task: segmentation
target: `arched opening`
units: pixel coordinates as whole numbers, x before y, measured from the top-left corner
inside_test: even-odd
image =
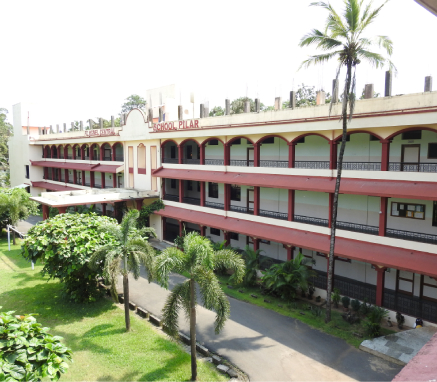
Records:
[[[120,142],[118,142],[114,144],[113,149],[113,160],[118,161],[124,161],[124,157],[123,146]]]
[[[141,174],[146,174],[146,149],[145,145],[141,143],[138,147],[137,150],[137,157],[138,173]]]
[[[247,138],[241,137],[237,137],[229,141],[230,153],[230,166],[235,166],[254,167],[254,151],[253,142]]]
[[[91,146],[90,153],[90,159],[93,160],[100,160],[100,149],[98,144],[96,143],[95,143]]]
[[[48,159],[51,158],[51,151],[49,146],[45,146],[44,153],[44,158]]]
[[[64,150],[64,155],[65,159],[73,159],[73,149],[71,145],[67,145]]]
[[[178,145],[173,141],[167,140],[169,141],[165,141],[162,145],[162,163],[171,163],[176,164],[178,163],[179,149]]]
[[[101,157],[103,161],[112,161],[112,152],[111,145],[108,143],[104,143],[101,147]]]
[[[343,170],[362,171],[381,171],[381,145],[380,140],[381,138],[368,132],[357,132],[348,132],[343,161]],[[341,136],[336,139],[336,143],[340,144],[342,138]],[[337,152],[339,155],[339,148]]]
[[[431,129],[418,127],[403,130],[396,133],[389,137],[391,141],[390,145],[389,166],[389,171],[424,172],[437,172],[437,132]]]
[[[328,139],[318,134],[308,134],[294,139],[295,147],[295,168],[312,169],[329,169],[330,165],[330,147]]]
[[[58,151],[57,147],[53,145],[51,148],[51,158],[55,159],[58,158]]]
[[[190,140],[185,141],[180,144],[179,149],[182,150],[182,163],[185,164],[200,164],[200,147],[198,143],[194,140],[192,139],[188,139]]]
[[[59,145],[58,148],[58,156],[60,159],[64,159],[64,149],[63,145]]]
[[[81,149],[79,145],[77,144],[73,146],[73,159],[79,160],[83,159],[81,157]]]
[[[81,154],[82,160],[89,160],[90,158],[90,148],[88,144],[83,144],[81,148]]]
[[[209,138],[201,144],[204,146],[205,154],[205,165],[224,165],[224,146],[223,142],[219,139],[215,138]]]
[[[288,143],[283,137],[277,136],[267,136],[262,138],[258,141],[260,144],[260,167],[273,167],[288,168],[289,150]]]

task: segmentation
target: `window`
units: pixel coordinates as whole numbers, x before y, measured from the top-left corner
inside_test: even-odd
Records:
[[[191,180],[188,180],[187,183],[187,189],[188,191],[192,191],[193,189],[193,184]]]
[[[145,144],[140,144],[137,149],[137,155],[138,173],[141,174],[146,174],[146,147],[143,145]]]
[[[428,146],[428,159],[437,159],[437,143],[429,143]]]
[[[25,165],[25,178],[28,179],[29,179],[29,165]]]
[[[197,191],[200,192],[201,190],[200,182],[197,182]]]
[[[175,159],[176,157],[176,146],[171,146],[170,149],[170,157],[171,159]]]
[[[422,137],[422,132],[421,130],[417,130],[415,131],[411,131],[402,133],[402,140],[412,140],[421,139]]]
[[[234,201],[241,201],[241,187],[237,185],[231,185],[231,200]]]
[[[425,205],[395,202],[391,202],[391,216],[416,219],[425,220]]]
[[[370,135],[370,141],[379,141],[379,138],[373,135]]]
[[[170,182],[170,186],[172,189],[176,189],[176,181],[175,179],[171,179]]]
[[[186,159],[192,159],[193,148],[190,144],[189,146],[186,146]]]
[[[265,244],[270,245],[270,241],[269,240],[261,239],[260,238],[260,243],[261,243]]]
[[[235,145],[240,145],[241,143],[241,138],[238,138],[240,139],[236,139],[235,142],[234,140],[232,144]]]
[[[433,203],[433,217],[432,224],[433,226],[437,226],[437,203],[435,200]]]
[[[210,182],[208,184],[208,196],[211,198],[218,198],[218,183],[214,183]]]
[[[210,228],[210,233],[211,235],[220,236],[220,230],[215,228]]]
[[[209,141],[208,144],[209,145],[218,145],[218,139],[213,139]]]
[[[231,240],[235,240],[238,241],[239,239],[239,234],[234,232],[230,232],[229,235],[230,233],[230,238]]]
[[[296,144],[301,143],[305,143],[305,137],[303,137],[297,141],[296,140]]]
[[[272,137],[268,137],[270,138],[267,138],[260,143],[264,144],[274,144],[274,139],[276,138]]]

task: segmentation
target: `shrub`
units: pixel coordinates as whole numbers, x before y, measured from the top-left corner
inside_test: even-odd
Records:
[[[366,298],[365,297],[362,305],[361,303],[360,311],[363,316],[367,315],[371,309],[371,308],[370,304],[367,303],[368,299]]]
[[[62,344],[60,341],[62,337],[52,335],[48,333],[49,328],[44,327],[36,322],[36,319],[31,315],[15,316],[13,311],[7,312],[0,312],[0,381],[40,381],[43,377],[56,381],[67,371],[68,367],[67,361],[71,361],[71,350]]]
[[[243,258],[245,262],[246,270],[244,278],[244,285],[255,285],[257,278],[257,272],[260,268],[265,259],[260,259],[260,254],[261,250],[257,250],[255,251],[247,245],[246,246],[242,254],[242,258]]]
[[[34,261],[40,260],[44,262],[43,275],[48,274],[50,278],[58,278],[63,284],[63,295],[75,302],[83,302],[94,301],[100,292],[96,288],[98,278],[102,273],[102,267],[92,271],[88,266],[89,259],[98,247],[110,244],[116,245],[113,237],[107,232],[98,232],[98,228],[104,223],[114,222],[114,219],[104,216],[99,216],[93,213],[84,215],[80,214],[71,214],[65,213],[39,223],[30,229],[22,248],[22,254],[26,259]]]
[[[333,301],[336,308],[338,308],[338,303],[339,303],[341,298],[339,289],[338,288],[334,288],[332,295],[332,301]]]
[[[373,337],[378,337],[380,334],[381,326],[380,326],[382,319],[388,315],[388,311],[380,307],[376,306],[373,306],[369,311],[365,325],[367,334]]]
[[[149,216],[154,212],[165,208],[164,202],[160,199],[159,199],[147,206],[144,206],[141,208],[139,217],[137,221],[137,227],[140,229],[145,227],[149,227],[150,223],[149,222]]]
[[[346,296],[343,296],[341,300],[342,302],[343,307],[347,310],[350,304],[350,298]]]
[[[360,311],[361,306],[361,302],[359,300],[355,299],[351,301],[351,306],[353,311],[357,313]]]

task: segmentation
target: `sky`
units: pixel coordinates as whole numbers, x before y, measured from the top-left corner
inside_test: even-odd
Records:
[[[300,48],[298,44],[301,38],[313,28],[323,29],[327,13],[323,8],[308,6],[314,0],[219,0],[141,0],[77,0],[73,1],[23,0],[1,0],[0,35],[2,39],[0,106],[9,110],[8,120],[12,122],[12,105],[21,102],[28,113],[31,126],[46,126],[99,117],[107,119],[120,113],[121,106],[129,95],[136,94],[145,97],[145,90],[171,84],[179,84],[185,93],[195,91],[201,101],[208,102],[210,107],[224,105],[225,98],[235,99],[241,96],[258,97],[266,105],[273,105],[275,97],[289,98],[289,92],[302,83],[330,91],[336,68],[335,62],[321,66],[298,70],[301,63],[309,55],[318,53],[314,47]],[[437,50],[434,45],[437,18],[412,0],[390,0],[369,30],[368,36],[387,35],[394,41],[394,52],[392,59],[398,70],[393,86],[393,94],[417,93],[423,91],[425,76],[434,75],[434,87],[437,91]],[[373,83],[376,92],[383,93],[385,69],[373,69],[369,64],[361,63],[357,71],[357,89],[360,93],[366,83]],[[331,4],[340,11],[343,5],[343,0],[331,0]],[[375,5],[381,4],[382,0],[375,0]]]

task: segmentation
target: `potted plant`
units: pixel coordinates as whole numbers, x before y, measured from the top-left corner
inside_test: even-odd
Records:
[[[341,300],[345,311],[349,311],[348,310],[350,303],[350,298],[346,296],[343,296]]]
[[[314,292],[315,292],[315,288],[313,286],[309,286],[308,289],[308,293],[307,298],[310,300],[312,300]]]
[[[334,290],[331,297],[335,307],[336,308],[340,307],[338,305],[340,301],[340,292],[338,288],[334,288]]]
[[[405,317],[399,312],[397,312],[396,315],[396,319],[398,326],[399,329],[403,329],[403,325],[405,321]]]

